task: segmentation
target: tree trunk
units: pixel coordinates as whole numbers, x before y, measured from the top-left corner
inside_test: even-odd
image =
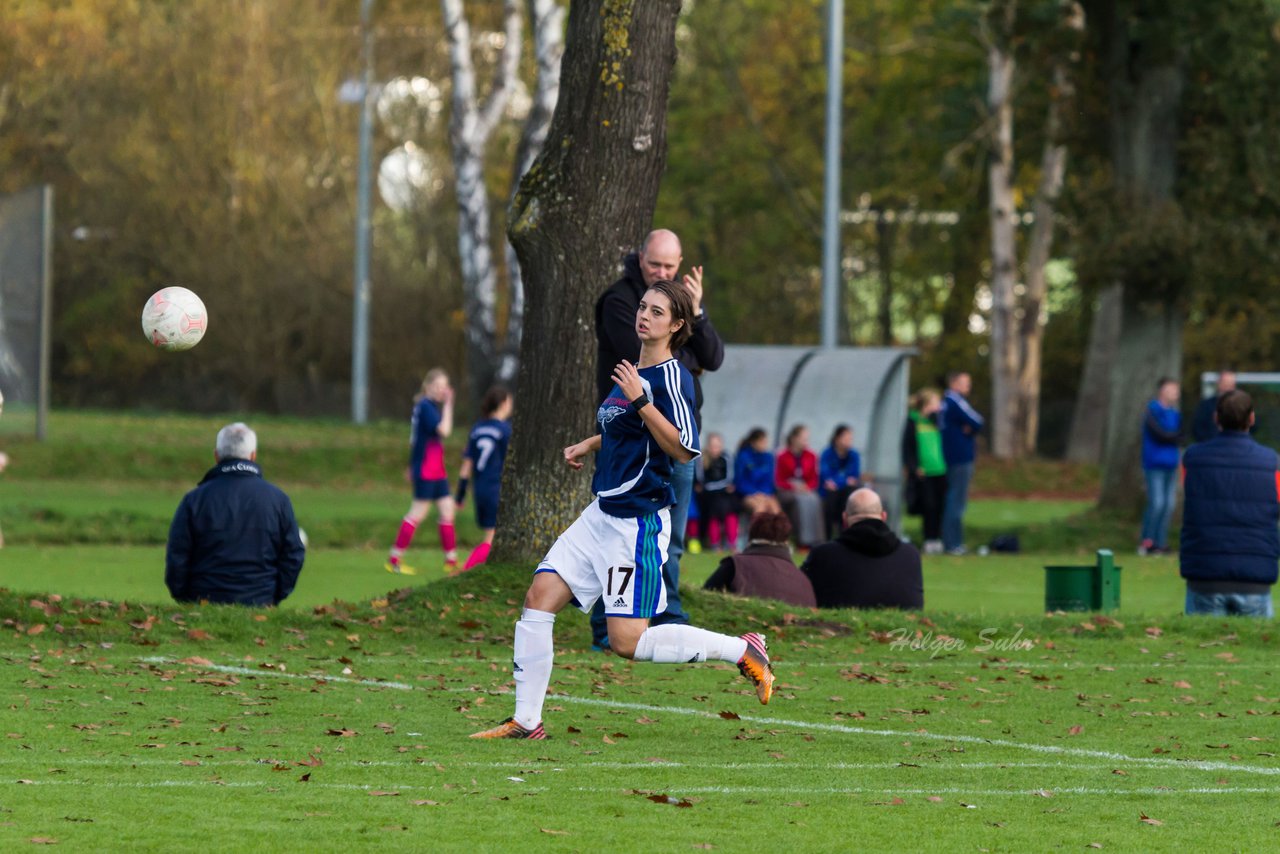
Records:
[[[524,273],[527,294],[524,336],[520,351],[519,384],[524,391],[516,409],[511,457],[506,468],[494,560],[538,559],[589,500],[590,467],[576,472],[564,464],[562,448],[594,433],[594,301],[615,275],[622,252],[637,245],[650,226],[665,163],[667,90],[675,62],[675,30],[680,0],[574,0],[569,9],[561,89],[545,147],[521,183],[509,217],[508,233]]]
[[[1123,287],[1115,283],[1101,291],[1092,317],[1080,389],[1077,395],[1066,455],[1069,461],[1096,464],[1101,462],[1109,414],[1112,365],[1116,359],[1123,305]]]
[[[1023,299],[1021,325],[1019,332],[1021,357],[1017,380],[1016,402],[1013,427],[1015,435],[1013,453],[1019,457],[1035,454],[1038,437],[1044,327],[1044,306],[1047,294],[1046,268],[1050,258],[1053,241],[1056,204],[1063,184],[1067,154],[1066,146],[1059,141],[1061,109],[1071,90],[1061,56],[1054,64],[1053,87],[1046,119],[1046,136],[1041,162],[1039,183],[1033,205],[1034,218],[1026,256],[1026,292]]]
[[[1107,76],[1111,98],[1110,115],[1112,170],[1121,207],[1136,221],[1143,212],[1173,205],[1179,125],[1178,115],[1185,74],[1177,46],[1147,44],[1152,28],[1142,14],[1119,3],[1113,5],[1108,21]],[[1155,382],[1162,376],[1180,377],[1182,310],[1164,293],[1154,302],[1147,297],[1140,283],[1120,282],[1125,288],[1116,363],[1112,372],[1108,424],[1103,459],[1104,474],[1099,507],[1126,510],[1139,506],[1141,500],[1140,453],[1142,409],[1155,391]],[[1169,12],[1147,12],[1148,17]]]
[[[1111,399],[1107,429],[1102,485],[1099,503],[1100,508],[1132,513],[1140,509],[1143,499],[1141,468],[1141,427],[1145,406],[1155,394],[1158,381],[1164,377],[1180,377],[1181,371],[1182,336],[1183,322],[1181,310],[1170,306],[1127,301],[1121,313],[1121,334],[1111,375]]]
[[[525,123],[517,149],[511,187],[511,200],[513,204],[521,180],[539,154],[546,139],[559,92],[561,59],[563,54],[563,26],[564,10],[556,0],[527,0],[529,19],[537,71],[532,107]],[[522,339],[524,315],[524,294],[523,277],[513,245],[508,239],[504,244],[509,293],[508,320],[502,355],[497,371],[498,380],[514,387],[518,370],[518,358]]]
[[[463,284],[468,385],[471,398],[478,401],[498,371],[497,310],[497,271],[494,264],[490,222],[490,204],[484,178],[484,150],[506,107],[515,86],[522,42],[520,0],[505,0],[504,22],[505,40],[498,61],[494,86],[483,105],[479,104],[471,46],[471,33],[461,0],[441,0],[448,43],[452,85],[450,137],[459,218],[458,241]]]
[[[1007,2],[988,47],[988,108],[993,121],[989,173],[989,213],[991,224],[992,269],[991,274],[992,306],[991,318],[992,452],[999,459],[1016,457],[1015,412],[1019,356],[1015,288],[1017,273],[1016,248],[1016,226],[1017,216],[1014,188],[1012,87],[1015,61],[1009,41],[1012,31],[1015,3]]]

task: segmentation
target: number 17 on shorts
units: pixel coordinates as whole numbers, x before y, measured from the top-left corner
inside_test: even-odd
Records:
[[[631,616],[634,611],[634,589],[635,567],[631,566],[611,567],[606,571],[605,589],[602,595],[605,605],[606,614],[610,614]]]

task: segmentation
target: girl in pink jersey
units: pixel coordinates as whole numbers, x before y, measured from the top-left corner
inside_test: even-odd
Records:
[[[439,512],[439,532],[441,545],[445,552],[445,568],[447,572],[457,568],[457,555],[454,522],[455,504],[449,485],[445,466],[443,440],[451,433],[453,422],[453,393],[447,372],[440,368],[433,368],[425,377],[419,394],[415,399],[411,430],[411,450],[407,475],[413,487],[413,500],[389,552],[386,571],[397,574],[414,575],[417,571],[402,562],[403,553],[408,547],[418,526],[426,519],[434,502]]]

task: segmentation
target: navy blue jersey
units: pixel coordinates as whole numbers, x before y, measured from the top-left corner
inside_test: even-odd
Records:
[[[672,460],[662,449],[616,383],[597,410],[597,420],[602,436],[592,488],[603,511],[615,517],[631,518],[650,514],[675,503],[674,491],[671,486]],[[689,370],[674,358],[656,365],[639,369],[641,384],[652,403],[679,432],[680,444],[697,458],[699,454],[699,439],[694,417],[694,382]]]
[[[508,421],[496,419],[486,419],[476,423],[469,435],[468,443],[464,453],[465,458],[472,460],[472,481],[477,492],[490,488],[497,489],[500,484],[502,471],[511,436],[511,427]]]

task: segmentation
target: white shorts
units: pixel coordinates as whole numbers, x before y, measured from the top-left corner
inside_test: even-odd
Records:
[[[597,599],[603,597],[605,616],[649,618],[665,610],[667,602],[662,572],[670,537],[670,516],[667,508],[645,516],[625,519],[607,515],[594,500],[553,545],[534,572],[554,572],[568,585],[580,609],[588,613]]]

